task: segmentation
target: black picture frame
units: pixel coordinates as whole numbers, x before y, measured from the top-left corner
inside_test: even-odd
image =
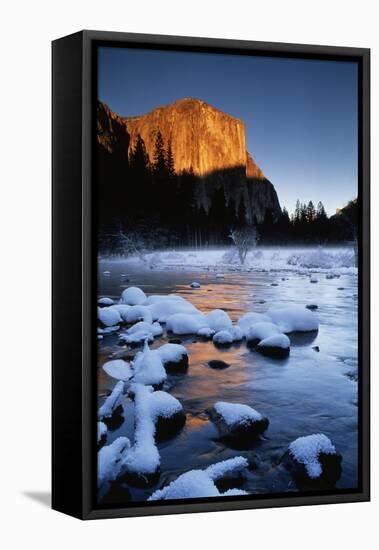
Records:
[[[366,501],[370,499],[370,129],[370,49],[307,45],[94,31],[85,30],[52,42],[52,132],[53,230],[52,357],[52,508],[81,519],[90,519],[290,506]],[[96,453],[94,447],[96,439],[96,391],[96,346],[94,326],[96,314],[96,254],[94,208],[94,195],[91,183],[94,172],[93,150],[95,121],[93,113],[96,48],[100,44],[173,50],[292,57],[307,59],[325,59],[356,61],[359,67],[359,144],[358,159],[359,187],[359,372],[359,488],[355,490],[339,490],[332,494],[257,495],[246,497],[207,499],[176,503],[135,503],[127,507],[98,508],[95,502]]]

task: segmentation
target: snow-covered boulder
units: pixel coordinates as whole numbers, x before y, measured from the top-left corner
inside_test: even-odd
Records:
[[[240,489],[230,489],[222,494],[215,483],[230,475],[236,476],[236,473],[243,476],[243,471],[248,467],[248,461],[242,457],[236,457],[213,465],[204,470],[191,470],[181,475],[175,480],[162,489],[156,491],[149,497],[149,501],[178,499],[199,498],[239,495],[248,494]]]
[[[121,415],[123,411],[122,404],[121,404],[123,396],[124,388],[124,382],[121,380],[116,384],[111,393],[105,400],[101,406],[98,411],[98,419],[109,424],[112,420],[113,417]]]
[[[233,339],[233,342],[237,342],[241,341],[244,337],[244,335],[242,329],[237,325],[235,326],[234,326],[228,331],[230,332]]]
[[[130,287],[125,289],[122,293],[121,298],[121,303],[133,306],[138,305],[143,305],[146,301],[146,296],[144,292],[140,288],[136,287]]]
[[[124,437],[119,437],[110,444],[101,448],[98,453],[98,465],[97,478],[99,487],[105,483],[115,481],[119,476],[122,470],[123,461],[130,449],[130,442],[128,438]]]
[[[216,273],[216,278],[223,279],[225,277],[224,274],[225,273]]]
[[[290,350],[290,341],[288,337],[284,334],[277,334],[272,336],[271,336],[264,339],[259,342],[255,349],[263,355],[275,358],[282,359],[288,357]]]
[[[259,322],[254,324],[247,330],[246,335],[246,341],[248,346],[253,347],[257,345],[260,341],[266,338],[280,334],[278,327],[274,323],[268,322]]]
[[[150,413],[156,429],[155,434],[155,440],[159,442],[174,436],[185,425],[186,417],[181,404],[177,399],[168,393],[163,391],[157,391],[149,395],[149,403]]]
[[[288,306],[272,307],[266,313],[275,324],[279,327],[280,331],[285,333],[298,332],[309,332],[318,330],[319,325],[317,316],[313,313],[302,306],[292,305]]]
[[[120,335],[120,343],[127,344],[132,347],[142,345],[146,341],[150,344],[154,339],[154,338],[163,334],[163,330],[161,326],[158,322],[148,323],[144,321],[140,321],[128,329],[124,334]]]
[[[318,283],[318,279],[316,275],[314,275],[314,274],[310,276],[310,283],[314,283],[312,284]]]
[[[210,419],[216,426],[221,439],[237,448],[248,448],[255,440],[259,436],[268,428],[269,420],[251,407],[245,404],[222,402],[220,401],[207,411]]]
[[[233,342],[233,337],[231,333],[227,330],[221,330],[217,332],[216,332],[213,337],[213,342],[215,345],[220,347],[227,346],[231,345]]]
[[[174,300],[172,296],[171,299],[166,299],[154,301],[152,304],[148,305],[148,307],[152,315],[152,318],[161,322],[166,322],[169,317],[175,314],[181,313],[184,314],[202,314],[199,310],[189,302],[179,297],[175,297]]]
[[[183,345],[180,344],[166,343],[156,350],[160,357],[167,372],[182,372],[187,370],[189,362],[188,359],[188,353],[186,349]]]
[[[206,316],[206,320],[208,325],[210,329],[214,330],[216,332],[223,330],[228,330],[232,329],[232,322],[230,318],[226,312],[220,309],[216,309],[209,312]]]
[[[214,330],[208,327],[201,327],[197,332],[197,336],[204,339],[211,339],[213,336],[215,332]]]
[[[121,359],[111,360],[103,364],[102,369],[111,377],[117,380],[127,381],[132,377],[133,373],[129,363]]]
[[[97,442],[98,448],[99,448],[105,444],[107,436],[107,427],[105,423],[101,421],[100,420],[97,424]]]
[[[133,363],[134,376],[133,381],[136,383],[153,386],[155,388],[161,388],[167,377],[166,371],[158,351],[149,349],[147,342],[145,342],[144,350],[138,353],[137,354]]]
[[[322,433],[318,433],[298,438],[290,444],[288,450],[283,458],[284,463],[296,480],[300,481],[325,482],[333,484],[339,479],[341,472],[341,467],[342,457],[336,450],[330,439]]]
[[[103,307],[107,306],[111,306],[114,304],[114,300],[108,297],[100,297],[102,298],[98,298],[98,306]]]
[[[266,315],[261,313],[249,312],[241,317],[238,321],[237,324],[241,329],[244,336],[246,335],[251,326],[256,323],[263,322],[270,322],[270,318]]]
[[[110,327],[119,324],[122,320],[118,311],[110,307],[103,307],[97,309],[98,319],[101,325],[106,327]]]
[[[200,283],[196,282],[192,282],[190,285],[191,288],[195,289],[199,289],[201,287]]]
[[[207,323],[206,318],[203,314],[192,314],[178,313],[171,316],[167,319],[166,326],[167,330],[172,332],[176,334],[197,334],[200,329],[205,327],[209,328]]]
[[[111,306],[110,307],[118,312],[122,320],[122,321],[127,322],[126,317],[126,315],[131,306],[124,304],[114,304]]]
[[[134,306],[129,306],[129,309],[124,312],[122,317],[125,322],[130,323],[135,323],[139,321],[143,321],[150,324],[153,322],[153,317],[149,307],[140,305],[136,305]]]

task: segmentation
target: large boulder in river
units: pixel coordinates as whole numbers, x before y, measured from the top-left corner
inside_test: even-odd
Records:
[[[247,448],[268,428],[269,424],[268,418],[264,417],[257,411],[248,405],[236,403],[229,403],[219,401],[207,411],[210,419],[215,425],[219,433],[221,439],[232,446],[240,449]]]
[[[294,478],[300,485],[305,484],[312,487],[326,484],[333,487],[340,477],[342,468],[341,469],[342,456],[336,450],[330,439],[324,434],[319,433],[297,438],[291,443],[287,451],[282,458],[282,462],[290,472]]]

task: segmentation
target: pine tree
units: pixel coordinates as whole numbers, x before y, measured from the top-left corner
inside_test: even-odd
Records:
[[[139,175],[145,175],[149,170],[149,159],[145,144],[140,134],[138,134],[136,142],[130,153],[129,161],[130,169]]]
[[[306,211],[306,218],[308,223],[310,224],[315,220],[316,214],[315,208],[313,202],[311,201],[309,201]]]
[[[175,171],[175,166],[172,148],[171,139],[168,143],[167,154],[167,167],[168,177],[172,179],[176,174]]]
[[[323,221],[327,219],[327,215],[323,204],[321,201],[319,201],[317,207],[316,214],[316,218],[319,220]]]
[[[154,154],[153,157],[153,171],[154,175],[157,180],[161,180],[167,177],[168,173],[166,157],[164,146],[164,142],[163,137],[160,131],[158,130],[156,137]]]

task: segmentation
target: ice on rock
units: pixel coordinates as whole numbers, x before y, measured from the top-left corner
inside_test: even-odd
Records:
[[[102,369],[111,377],[117,380],[127,381],[132,377],[133,373],[131,369],[130,364],[121,359],[117,360],[110,360],[103,364]]]
[[[124,387],[124,383],[121,379],[115,386],[110,395],[106,398],[104,402],[98,411],[98,416],[99,420],[104,419],[110,418],[114,414],[116,414],[121,407],[121,403],[123,395]]]
[[[216,332],[223,330],[228,330],[232,328],[232,322],[230,318],[227,313],[220,309],[216,309],[209,312],[206,316],[206,320],[209,327]]]
[[[252,325],[256,323],[265,322],[270,322],[270,318],[266,315],[261,313],[249,312],[241,317],[238,321],[237,324],[240,328],[245,336]]]
[[[260,352],[261,354],[276,358],[284,358],[288,356],[290,351],[290,341],[288,337],[284,334],[277,334],[261,340],[257,346],[256,350]]]
[[[110,306],[114,304],[114,300],[108,297],[102,297],[98,299],[98,305],[101,306]]]
[[[149,349],[147,342],[145,342],[144,350],[138,353],[133,363],[134,377],[134,382],[146,385],[161,386],[167,377],[165,369],[158,351]]]
[[[100,420],[97,424],[97,441],[98,445],[99,445],[104,442],[107,436],[107,427],[105,423],[101,421]]]
[[[172,332],[176,334],[197,334],[201,328],[209,328],[207,323],[206,318],[203,314],[190,314],[178,313],[169,317],[166,324],[167,330]]]
[[[308,476],[312,479],[319,478],[323,473],[322,465],[320,461],[320,455],[337,455],[336,449],[330,440],[326,435],[320,433],[307,436],[300,437],[291,443],[289,447],[289,455],[299,463],[304,465]]]
[[[135,323],[142,320],[147,323],[151,324],[153,320],[152,314],[148,306],[134,305],[136,306],[129,306],[129,309],[123,313],[123,320],[128,323]]]
[[[188,367],[188,353],[185,347],[181,344],[167,343],[158,348],[157,351],[163,363],[165,368],[168,372],[172,371],[181,370],[186,370]]]
[[[118,311],[114,309],[111,305],[110,307],[106,307],[98,308],[97,313],[99,322],[103,325],[107,327],[111,327],[119,324],[122,320]]]
[[[144,292],[140,288],[136,287],[129,287],[122,292],[121,299],[121,303],[133,306],[145,304],[147,298]]]
[[[97,474],[98,482],[98,486],[100,486],[104,483],[116,480],[120,474],[122,469],[122,463],[125,457],[128,453],[130,449],[130,442],[128,438],[124,437],[119,437],[110,444],[101,448],[98,453],[98,470]]]
[[[213,337],[213,341],[215,345],[224,346],[225,346],[229,345],[233,343],[233,337],[229,331],[225,330],[221,330],[217,332],[216,332]]]
[[[283,306],[270,308],[266,313],[279,328],[281,332],[287,333],[296,332],[309,332],[317,330],[319,326],[317,315],[304,307],[295,305],[290,305],[288,306]]]
[[[248,463],[246,459],[242,457],[237,457],[232,459],[224,461],[207,468],[206,470],[191,470],[181,475],[167,486],[160,490],[155,491],[148,499],[149,501],[208,497],[215,497],[227,495],[242,494],[248,494],[241,490],[231,489],[226,492],[221,493],[214,482],[222,478],[226,475],[233,474],[236,468],[240,472],[247,467]]]

